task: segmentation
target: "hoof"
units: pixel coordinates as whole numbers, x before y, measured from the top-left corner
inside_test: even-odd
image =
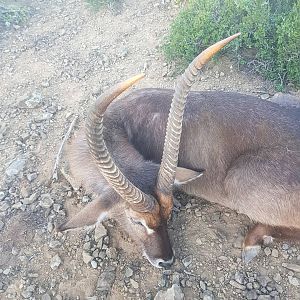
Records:
[[[254,259],[257,256],[261,249],[261,246],[257,245],[253,246],[248,246],[244,247],[243,251],[242,252],[242,259],[244,263],[248,263]]]

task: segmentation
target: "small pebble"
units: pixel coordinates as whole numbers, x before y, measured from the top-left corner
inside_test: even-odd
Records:
[[[134,289],[138,289],[139,285],[138,282],[134,281],[136,280],[130,279],[130,283]]]
[[[296,264],[292,264],[284,263],[282,265],[283,267],[293,271],[296,272],[300,273],[300,265]]]
[[[91,262],[93,258],[90,254],[84,251],[82,252],[82,256],[84,263],[85,263],[87,264]]]
[[[266,94],[262,94],[261,97],[260,95],[261,99],[265,100],[269,98],[271,96],[269,94],[265,93]]]
[[[125,277],[128,278],[132,276],[133,274],[133,270],[131,268],[127,267],[125,271]]]
[[[229,284],[232,286],[237,289],[243,290],[247,289],[246,288],[244,285],[240,284],[234,280],[230,280]]]
[[[254,290],[251,290],[247,291],[245,295],[246,299],[251,300],[257,299],[258,295],[257,297],[257,292]]]
[[[98,266],[96,261],[94,260],[92,260],[91,263],[92,268],[96,269],[97,267]]]
[[[272,249],[272,257],[278,258],[279,257],[279,253],[277,249]]]
[[[296,277],[290,276],[288,276],[289,283],[294,286],[299,286],[299,281]]]
[[[41,300],[51,300],[51,296],[47,293],[48,294],[45,294],[41,296]]]
[[[183,265],[186,267],[188,267],[192,262],[192,258],[193,260],[192,255],[190,255],[186,257],[182,260]]]
[[[3,229],[5,225],[3,221],[0,220],[0,231]]]
[[[271,255],[271,249],[268,247],[267,246],[264,250],[265,255],[267,256]]]
[[[51,269],[55,270],[56,269],[60,266],[62,262],[61,258],[57,255],[55,255],[51,260],[51,261],[50,265]]]
[[[44,208],[50,208],[53,204],[54,203],[53,199],[52,199],[50,194],[42,194],[40,197],[40,206]]]

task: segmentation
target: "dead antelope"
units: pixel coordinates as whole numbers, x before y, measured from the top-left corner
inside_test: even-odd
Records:
[[[143,250],[144,254],[154,267],[166,267],[173,263],[173,253],[167,231],[167,222],[173,207],[172,189],[175,182],[184,191],[228,207],[246,215],[258,223],[246,236],[244,244],[244,257],[246,261],[255,256],[264,240],[273,238],[287,238],[300,239],[300,134],[299,113],[259,99],[255,97],[231,92],[189,92],[199,70],[212,56],[239,34],[237,34],[219,42],[202,52],[190,65],[179,80],[174,91],[166,89],[143,89],[133,92],[119,101],[110,102],[143,76],[138,76],[115,86],[100,97],[88,112],[85,134],[82,130],[72,142],[69,151],[69,160],[73,176],[80,179],[83,186],[95,195],[95,199],[82,210],[58,229],[63,230],[94,224],[108,218],[115,218]]]

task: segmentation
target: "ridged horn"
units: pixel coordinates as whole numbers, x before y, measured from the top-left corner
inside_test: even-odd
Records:
[[[91,108],[88,114],[86,126],[86,135],[90,151],[99,169],[106,180],[114,189],[135,211],[144,212],[148,212],[153,210],[156,204],[155,199],[145,194],[130,182],[119,169],[113,160],[106,146],[103,136],[103,117],[106,110],[109,105],[114,99],[140,79],[144,77],[144,74],[140,74],[114,86],[99,97]]]
[[[238,33],[222,40],[211,46],[198,55],[190,64],[177,82],[168,118],[163,154],[157,182],[157,190],[167,196],[171,195],[175,177],[176,169],[178,161],[178,157],[184,110],[187,96],[191,87],[194,82],[199,70],[220,50],[231,41],[240,35],[240,33]]]

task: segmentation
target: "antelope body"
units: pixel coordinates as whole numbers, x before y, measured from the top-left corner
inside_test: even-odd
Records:
[[[244,257],[247,262],[256,255],[262,242],[268,237],[274,237],[300,239],[300,110],[284,108],[277,104],[261,100],[256,97],[230,92],[190,92],[184,102],[191,84],[189,79],[197,73],[190,69],[192,76],[186,71],[185,76],[178,86],[187,84],[187,89],[179,92],[167,89],[143,89],[133,92],[120,100],[110,103],[117,93],[109,93],[92,109],[87,124],[87,133],[81,132],[73,141],[69,150],[69,159],[72,172],[75,178],[79,178],[84,187],[95,195],[95,200],[59,228],[64,230],[87,225],[91,225],[108,217],[115,218],[143,250],[146,257],[155,267],[165,267],[173,262],[173,254],[167,232],[167,223],[172,207],[172,189],[174,182],[184,191],[238,211],[245,214],[258,223],[247,235],[244,244]],[[98,127],[98,118],[103,119]]]

